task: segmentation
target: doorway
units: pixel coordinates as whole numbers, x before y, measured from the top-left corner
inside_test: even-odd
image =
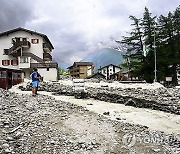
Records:
[[[7,75],[8,73],[8,89],[12,87],[12,72],[10,71],[8,71]]]

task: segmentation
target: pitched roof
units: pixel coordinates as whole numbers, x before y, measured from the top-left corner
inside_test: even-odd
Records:
[[[87,77],[88,79],[93,78],[99,75],[100,76],[103,78],[106,78],[106,76],[98,72],[92,75]]]
[[[122,68],[113,64],[108,64],[110,65],[107,65],[103,67],[98,69],[99,70],[100,70],[111,65],[116,67],[122,69]]]
[[[74,62],[73,65],[68,67],[67,69],[69,69],[75,66],[92,66],[94,64],[91,62]]]
[[[53,45],[52,44],[48,38],[45,34],[39,33],[35,31],[30,30],[19,27],[20,28],[16,28],[5,32],[0,33],[0,36],[9,35],[7,34],[13,33],[19,31],[23,31],[27,32],[31,34],[35,34],[40,36],[44,38],[51,46],[52,49],[54,49]]]
[[[92,66],[94,64],[91,62],[74,62],[73,66],[74,65],[81,66]]]

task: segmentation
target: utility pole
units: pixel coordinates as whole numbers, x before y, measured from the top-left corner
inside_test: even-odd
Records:
[[[155,57],[154,62],[155,60],[154,65],[155,63],[154,71],[155,75],[154,73],[154,82],[157,82],[157,62],[156,49],[156,35],[155,37],[156,33],[155,28],[154,26],[154,42],[153,46],[154,50],[154,59]]]

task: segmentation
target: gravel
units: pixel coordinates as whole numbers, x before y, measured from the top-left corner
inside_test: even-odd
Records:
[[[61,84],[58,82],[41,82],[39,86],[39,91],[44,91],[53,92],[54,95],[62,95],[73,96],[73,95],[77,98],[94,98],[98,100],[107,101],[114,103],[118,103],[136,107],[145,108],[149,108],[154,110],[158,110],[179,115],[180,113],[180,88],[169,88],[169,89],[164,87],[145,89],[140,87],[136,88],[127,88],[115,87],[111,87],[107,84],[102,85],[98,87],[86,86],[86,93],[74,93],[72,85],[67,85]],[[30,82],[25,86],[18,87],[22,90],[31,90]],[[88,80],[85,81],[90,85],[92,84],[90,83],[96,83],[96,80],[92,79]],[[69,82],[73,82],[70,79]]]
[[[32,95],[17,94],[1,89],[0,90],[0,139],[0,153],[29,154],[37,154],[41,153],[46,154],[52,153],[81,154],[90,154],[94,153],[98,154],[123,153],[171,153],[179,153],[180,147],[179,136],[172,134],[164,134],[163,132],[153,131],[149,130],[146,126],[137,125],[110,120],[103,116],[93,113],[82,107],[71,104],[66,102],[58,101],[51,97],[43,95],[38,95],[35,97],[30,96]]]

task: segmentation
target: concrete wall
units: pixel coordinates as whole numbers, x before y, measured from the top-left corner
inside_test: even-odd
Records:
[[[55,68],[49,68],[49,71],[47,71],[47,68],[38,68],[38,71],[45,81],[57,81],[58,80],[57,73],[57,69]]]

